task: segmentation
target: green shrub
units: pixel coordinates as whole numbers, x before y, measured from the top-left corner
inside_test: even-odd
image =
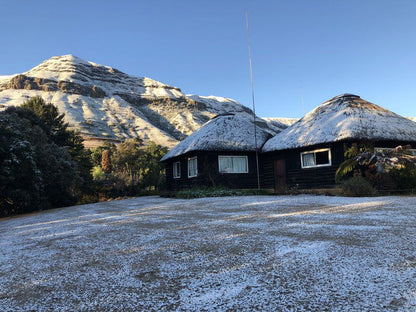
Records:
[[[222,187],[197,187],[199,188],[195,188],[184,190],[177,192],[176,197],[178,198],[189,199],[193,198],[212,197],[235,196],[241,196],[246,194],[242,191],[238,190],[233,190]]]
[[[391,170],[391,175],[396,182],[397,184],[397,188],[400,190],[407,190],[416,188],[416,164],[412,163],[414,164],[407,164],[407,166],[403,166],[399,169],[395,169]]]
[[[94,166],[92,170],[91,171],[93,178],[93,180],[104,180],[106,176],[106,174],[104,170],[103,170],[101,166]]]
[[[342,185],[342,187],[343,195],[348,196],[356,197],[369,196],[373,196],[377,195],[377,192],[366,179],[360,176],[355,176],[345,181]]]
[[[77,205],[81,205],[95,203],[99,201],[99,198],[98,194],[84,194],[81,199],[77,202]]]
[[[242,191],[244,194],[245,195],[270,195],[271,193],[264,189],[250,189]]]

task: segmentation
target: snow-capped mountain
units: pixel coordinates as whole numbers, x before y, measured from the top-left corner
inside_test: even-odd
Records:
[[[192,133],[218,114],[233,113],[244,119],[252,119],[252,110],[229,98],[210,96],[206,97],[194,95],[186,95],[177,87],[167,85],[146,77],[134,77],[113,68],[86,61],[72,55],[65,55],[50,58],[25,73],[8,76],[0,76],[0,109],[4,109],[8,106],[19,105],[29,98],[37,95],[57,106],[60,112],[65,113],[66,120],[72,128],[79,129],[86,141],[86,146],[92,146],[100,143],[104,140],[119,141],[133,137],[139,137],[145,142],[152,141],[165,146],[172,147],[178,142]],[[270,123],[259,118],[258,122],[278,132],[285,128],[285,124]]]

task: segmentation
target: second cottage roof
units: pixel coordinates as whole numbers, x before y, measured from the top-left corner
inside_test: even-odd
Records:
[[[275,136],[264,144],[262,151],[266,152],[310,146],[318,144],[346,140],[395,140],[412,142],[416,142],[416,123],[379,106],[361,99],[359,96],[350,94],[342,94],[327,101],[306,115],[301,119]]]

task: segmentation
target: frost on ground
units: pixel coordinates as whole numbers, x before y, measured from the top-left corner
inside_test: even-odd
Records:
[[[181,200],[148,197],[67,208],[0,220],[0,311],[160,311],[167,310],[190,311],[212,310],[225,311],[415,311],[416,304],[416,197],[345,198],[312,196],[254,196]]]

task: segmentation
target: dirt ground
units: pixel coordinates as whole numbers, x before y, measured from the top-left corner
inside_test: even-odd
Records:
[[[258,196],[213,198],[186,200],[146,197],[59,209],[11,218],[0,219],[0,311],[346,311],[416,311],[416,197],[392,197],[350,198],[301,195],[297,196]]]

